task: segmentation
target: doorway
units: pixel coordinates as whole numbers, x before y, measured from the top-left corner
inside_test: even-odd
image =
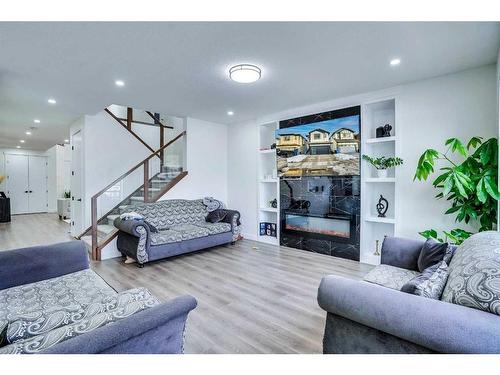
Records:
[[[11,200],[11,208],[12,214],[38,213],[47,212],[48,206],[47,175],[47,158],[44,156],[16,154],[5,154],[7,182],[6,185],[8,194]]]

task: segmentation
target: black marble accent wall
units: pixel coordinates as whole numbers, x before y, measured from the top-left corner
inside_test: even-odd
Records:
[[[360,249],[360,176],[326,176],[322,177],[310,177],[298,179],[280,179],[280,200],[281,210],[280,214],[281,226],[281,245],[359,261]],[[285,217],[286,213],[323,218],[341,218],[347,220],[351,223],[350,238],[320,235],[314,233],[291,231],[286,230]]]

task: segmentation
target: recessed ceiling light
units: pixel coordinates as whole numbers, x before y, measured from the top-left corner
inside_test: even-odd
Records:
[[[392,66],[396,66],[400,64],[401,62],[402,61],[398,58],[394,58],[396,59],[392,59],[390,62],[391,67]]]
[[[34,119],[33,122],[35,123],[39,123],[42,122],[38,119]]]
[[[22,147],[18,145],[18,146],[15,147],[19,149]]]
[[[57,103],[55,99],[51,98],[49,98],[48,101],[49,104],[56,104]]]
[[[67,139],[64,140],[65,143],[69,143],[69,140]]]
[[[32,134],[31,131],[26,131],[25,134],[27,135],[31,135]]]
[[[25,140],[21,139],[20,142],[21,143],[25,143]]]
[[[122,80],[115,80],[115,85],[121,87],[123,87],[125,84],[126,83]]]
[[[234,114],[234,112],[232,111],[228,111],[227,114],[229,116],[233,116]]]
[[[256,81],[261,78],[261,69],[255,65],[245,64],[240,64],[230,68],[229,73],[230,78],[234,81],[241,83],[251,83]]]

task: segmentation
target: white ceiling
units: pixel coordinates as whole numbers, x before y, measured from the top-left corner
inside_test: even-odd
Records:
[[[57,23],[0,23],[0,146],[15,146],[36,117],[40,119],[39,129],[27,140],[26,148],[45,149],[68,137],[68,124],[82,114],[93,114],[112,103],[144,108],[177,116],[188,116],[221,123],[236,123],[294,107],[454,72],[495,62],[500,41],[500,23],[282,23]],[[256,83],[244,85],[229,81],[227,72],[229,67],[238,63],[251,63],[262,67],[262,79]],[[402,64],[395,68],[389,66],[389,59],[400,56]],[[113,84],[115,79],[123,79],[127,85],[120,89]],[[47,104],[48,97],[54,97],[59,102],[54,107]],[[225,113],[232,109],[236,114],[231,117]]]

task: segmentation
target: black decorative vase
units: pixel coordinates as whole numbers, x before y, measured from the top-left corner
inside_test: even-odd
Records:
[[[389,206],[387,199],[385,199],[381,194],[380,197],[376,207],[378,213],[378,217],[384,218],[386,213],[388,209],[388,204]]]

